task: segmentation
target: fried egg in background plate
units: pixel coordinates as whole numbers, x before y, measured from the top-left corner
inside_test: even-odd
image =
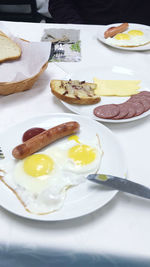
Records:
[[[91,173],[96,173],[99,169],[103,153],[98,136],[97,135],[92,140],[85,142],[75,135],[65,138],[50,145],[46,148],[22,160],[17,160],[13,159],[9,161],[4,161],[3,165],[0,166],[0,169],[4,171],[2,180],[9,189],[12,190],[28,212],[35,214],[45,214],[53,212],[60,209],[63,206],[67,191],[70,187],[79,185],[80,184],[86,182],[87,175]]]
[[[112,38],[110,37],[106,39],[106,43],[112,45],[124,47],[133,47],[145,45],[149,43],[150,41],[150,32],[149,30],[139,29],[138,27],[134,29],[131,29],[133,28],[129,26],[129,29],[123,32],[124,33],[119,33],[117,34],[113,37]]]

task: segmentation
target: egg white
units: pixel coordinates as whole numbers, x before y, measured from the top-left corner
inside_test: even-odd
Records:
[[[67,189],[73,186],[75,186],[86,181],[86,176],[91,173],[95,173],[99,169],[102,156],[103,152],[98,142],[98,138],[95,138],[96,141],[86,143],[96,150],[96,159],[92,163],[82,166],[77,164],[72,160],[68,156],[68,149],[78,144],[73,140],[68,140],[66,137],[65,140],[49,146],[47,149],[43,149],[41,153],[49,156],[53,159],[54,163],[54,167],[50,174],[37,177],[33,177],[25,173],[23,166],[24,160],[17,161],[13,159],[9,161],[4,162],[4,166],[0,166],[0,169],[4,170],[3,180],[5,181],[6,185],[8,185],[17,196],[27,211],[36,214],[45,214],[59,210],[63,206],[66,196]]]

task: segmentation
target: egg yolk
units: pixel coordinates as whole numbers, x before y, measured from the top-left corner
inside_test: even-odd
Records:
[[[122,33],[115,35],[115,37],[114,38],[118,40],[130,40],[130,36],[129,35],[124,33]]]
[[[53,170],[54,164],[53,160],[48,156],[43,154],[35,154],[28,157],[24,160],[24,171],[29,175],[34,177],[38,177],[43,175],[47,175],[48,174]]]
[[[144,34],[142,31],[138,30],[132,30],[128,31],[128,34],[132,36],[140,36]]]
[[[96,157],[96,154],[95,149],[94,149],[87,145],[77,145],[69,149],[68,153],[68,157],[72,159],[73,159],[73,162],[74,160],[76,164],[81,165],[86,165],[94,161]]]
[[[68,140],[74,140],[76,143],[80,143],[79,138],[77,135],[73,135],[69,137],[68,136]]]

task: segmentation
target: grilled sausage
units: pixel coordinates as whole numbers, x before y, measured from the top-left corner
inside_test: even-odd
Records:
[[[112,37],[119,33],[121,33],[128,29],[128,25],[129,27],[128,23],[124,23],[119,26],[115,27],[111,27],[104,32],[104,37],[105,39],[109,37]]]
[[[74,121],[70,121],[59,125],[49,129],[35,136],[23,143],[17,146],[13,149],[12,154],[16,159],[22,159],[38,151],[49,144],[59,139],[69,135],[75,133],[79,130],[79,123]]]

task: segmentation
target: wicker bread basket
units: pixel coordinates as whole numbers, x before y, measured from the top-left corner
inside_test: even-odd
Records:
[[[0,95],[7,95],[23,91],[30,89],[39,77],[44,71],[47,67],[48,66],[48,62],[46,62],[38,73],[34,76],[30,78],[17,82],[1,82],[0,85]]]

